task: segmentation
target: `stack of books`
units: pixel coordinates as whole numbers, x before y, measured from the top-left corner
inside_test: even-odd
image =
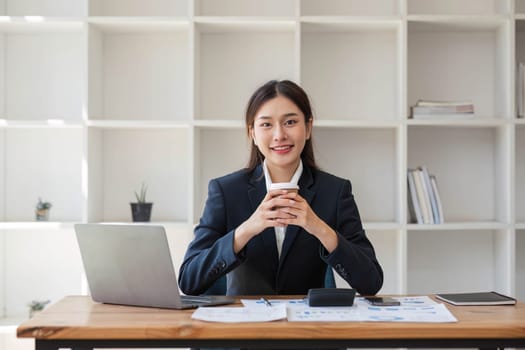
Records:
[[[418,119],[427,119],[443,117],[454,117],[469,118],[474,116],[474,107],[472,101],[439,101],[419,100],[416,105],[411,107],[411,118]]]
[[[435,176],[430,174],[425,166],[422,166],[415,169],[408,169],[408,203],[410,218],[410,222],[421,224],[444,224],[444,218],[442,204],[437,185],[437,181]]]

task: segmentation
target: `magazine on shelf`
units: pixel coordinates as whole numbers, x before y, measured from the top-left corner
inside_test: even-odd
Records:
[[[462,106],[469,105],[473,106],[472,101],[468,100],[456,101],[448,101],[428,100],[419,100],[416,102],[416,106],[437,107],[441,107]]]
[[[493,291],[491,292],[484,292],[462,293],[435,294],[438,299],[439,299],[447,302],[454,305],[512,305],[516,304],[516,299]]]
[[[439,101],[419,100],[415,105],[411,107],[411,118],[443,118],[447,117],[462,118],[470,118],[474,117],[474,106],[471,101]]]

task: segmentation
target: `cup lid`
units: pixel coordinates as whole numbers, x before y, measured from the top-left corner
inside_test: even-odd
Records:
[[[299,188],[300,187],[296,184],[289,182],[280,182],[278,183],[274,183],[270,184],[269,189],[269,190],[288,189],[298,190]]]

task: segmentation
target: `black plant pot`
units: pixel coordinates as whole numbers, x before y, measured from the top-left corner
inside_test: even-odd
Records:
[[[132,215],[133,222],[149,222],[150,220],[152,207],[153,203],[130,203],[131,207]]]

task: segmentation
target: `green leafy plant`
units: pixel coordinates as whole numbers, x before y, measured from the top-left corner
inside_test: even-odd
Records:
[[[147,187],[143,182],[141,186],[140,192],[135,191],[135,196],[137,200],[138,203],[146,203],[146,199]]]
[[[51,208],[52,206],[52,204],[50,202],[44,201],[39,197],[36,207],[37,210],[47,210]]]
[[[38,312],[42,311],[45,307],[46,305],[50,303],[50,300],[32,300],[31,302],[26,305],[29,307],[29,314],[30,318],[33,317],[36,312]]]
[[[44,201],[39,197],[38,201],[36,205],[35,213],[37,222],[38,221],[47,221],[49,217],[49,209],[50,209],[52,205],[50,202]]]

